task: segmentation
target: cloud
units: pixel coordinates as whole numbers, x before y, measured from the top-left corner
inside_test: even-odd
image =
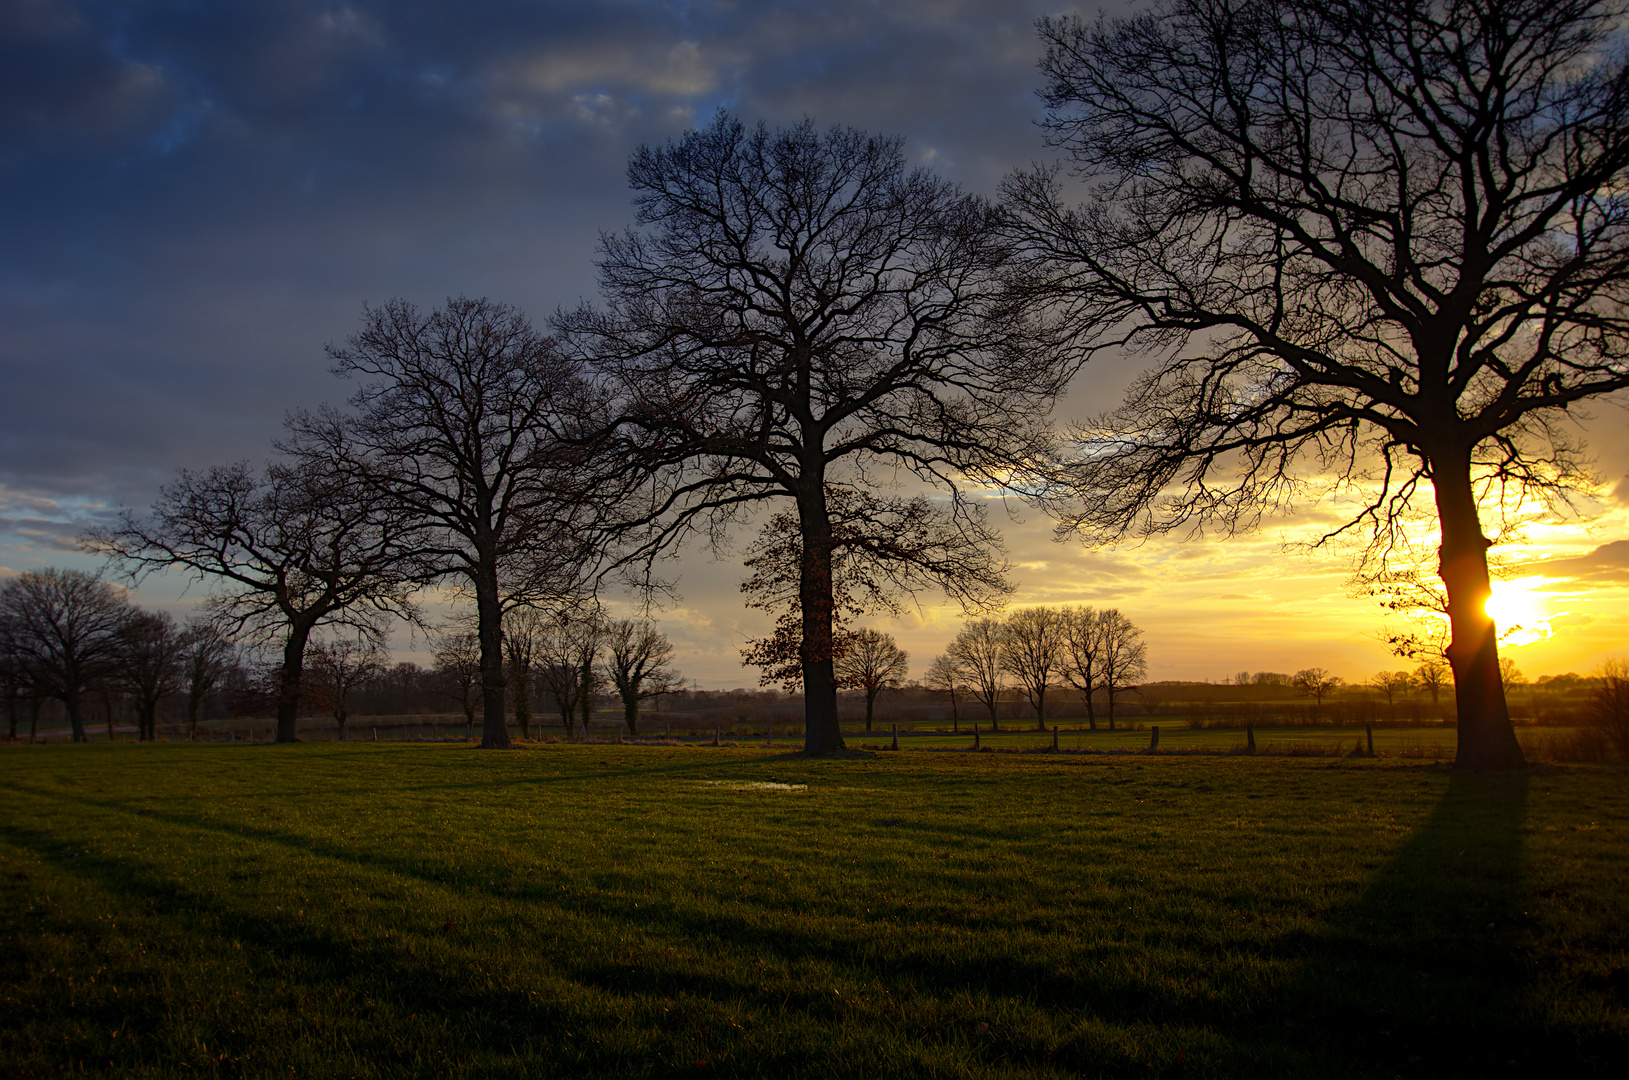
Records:
[[[1525,564],[1522,569],[1551,577],[1564,577],[1579,581],[1602,583],[1629,583],[1629,540],[1617,540],[1601,545],[1584,555],[1570,558],[1537,561]]]

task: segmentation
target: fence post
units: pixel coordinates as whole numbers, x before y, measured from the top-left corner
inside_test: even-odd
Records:
[[[713,747],[718,747],[721,745],[720,740],[720,727],[715,724],[715,732],[714,739],[712,743]]]
[[[1058,742],[1059,732],[1058,725],[1054,725],[1052,729],[1052,751],[1057,752],[1059,748]]]
[[[1372,729],[1372,725],[1366,725],[1367,749],[1367,755],[1371,758],[1375,756],[1373,734]]]
[[[1247,723],[1246,731],[1247,735],[1247,752],[1252,754],[1256,752],[1256,743],[1252,724]]]
[[[980,731],[979,724],[975,721],[973,736],[973,748],[975,751],[980,749]]]
[[[1155,725],[1150,727],[1151,737],[1148,748],[1149,752],[1155,750],[1159,747],[1160,730],[1159,726]]]
[[[892,727],[892,742],[891,749],[896,751],[899,749],[898,738],[898,731],[897,722],[895,722]]]

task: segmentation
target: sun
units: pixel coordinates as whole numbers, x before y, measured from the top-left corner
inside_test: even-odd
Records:
[[[1549,620],[1551,614],[1547,600],[1537,589],[1549,580],[1542,577],[1534,576],[1507,580],[1497,580],[1492,583],[1492,594],[1485,605],[1485,611],[1495,622],[1503,645],[1522,645],[1549,638],[1554,635]]]

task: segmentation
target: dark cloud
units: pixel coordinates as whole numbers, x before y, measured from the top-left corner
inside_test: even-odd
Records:
[[[1523,569],[1551,577],[1564,577],[1572,580],[1600,583],[1629,583],[1629,540],[1618,540],[1601,545],[1585,555],[1572,558],[1541,561],[1527,564]]]
[[[638,144],[670,138],[726,106],[747,119],[783,123],[804,117],[907,135],[909,154],[975,189],[990,192],[1003,172],[1040,155],[1032,10],[1002,2],[800,2],[407,3],[282,0],[214,5],[16,0],[0,7],[0,374],[0,483],[13,491],[143,505],[174,468],[263,455],[287,410],[345,396],[327,372],[322,347],[355,328],[363,304],[401,295],[428,304],[452,294],[496,295],[541,317],[592,293],[595,237],[629,221],[624,162]]]

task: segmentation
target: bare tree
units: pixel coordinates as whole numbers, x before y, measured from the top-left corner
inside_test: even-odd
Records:
[[[64,703],[75,743],[87,742],[82,703],[85,693],[117,670],[120,660],[120,631],[132,611],[123,593],[95,575],[71,569],[47,568],[24,572],[0,583],[0,621],[12,652],[36,698],[54,698]]]
[[[580,713],[583,732],[587,734],[597,682],[597,669],[606,634],[605,620],[598,607],[587,603],[563,609],[549,619],[545,631],[539,635],[537,675],[545,690],[554,699],[568,737],[572,734],[575,717]]]
[[[1115,730],[1116,699],[1121,692],[1135,688],[1147,677],[1146,646],[1141,639],[1142,631],[1117,609],[1111,608],[1099,611],[1098,620],[1101,651],[1100,655],[1101,685],[1105,691],[1110,731]]]
[[[999,730],[998,707],[1005,688],[1001,663],[1006,637],[1004,624],[997,618],[982,618],[967,621],[945,651],[965,680],[971,695],[988,709],[992,732]]]
[[[606,673],[623,703],[625,723],[630,736],[636,735],[641,701],[669,693],[682,685],[682,677],[671,665],[674,648],[663,632],[649,621],[617,620],[605,624]]]
[[[959,731],[958,693],[964,686],[964,677],[962,671],[948,653],[934,657],[928,666],[925,674],[924,683],[931,690],[947,692],[952,709],[953,732]]]
[[[1432,659],[1420,663],[1415,670],[1415,677],[1419,685],[1430,693],[1434,709],[1438,706],[1440,693],[1447,685],[1449,671],[1445,663]]]
[[[866,701],[865,731],[872,732],[875,703],[882,690],[899,687],[909,673],[908,653],[899,648],[892,635],[869,628],[862,628],[854,633],[850,646],[836,662],[835,673],[839,681],[857,688],[864,693]]]
[[[306,647],[314,630],[323,625],[344,625],[365,633],[377,632],[381,619],[393,614],[413,618],[410,598],[416,573],[400,518],[336,459],[306,447],[291,460],[273,463],[257,474],[246,462],[195,472],[182,469],[176,482],[163,488],[147,519],[125,511],[117,527],[87,533],[86,545],[124,565],[133,578],[176,567],[212,584],[211,607],[226,628],[280,644],[281,657],[276,698],[277,742],[295,741]]]
[[[30,687],[23,661],[23,655],[11,635],[9,621],[0,614],[0,693],[4,693],[7,722],[8,741],[15,742],[18,736],[19,717],[23,704],[28,698]]]
[[[292,424],[305,438],[347,455],[360,475],[413,529],[413,544],[430,575],[462,583],[474,596],[482,669],[483,748],[510,745],[504,707],[503,612],[513,607],[554,603],[575,593],[585,570],[592,520],[611,483],[583,484],[589,392],[575,365],[516,309],[484,299],[458,298],[427,314],[401,299],[364,311],[364,328],[341,347],[329,347],[336,375],[364,380],[351,399],[352,412],[296,416]]]
[[[1399,695],[1408,693],[1415,683],[1411,674],[1405,671],[1382,671],[1375,674],[1370,680],[1370,684],[1384,696],[1388,707],[1388,713],[1394,715],[1395,698]]]
[[[1629,386],[1629,222],[1620,193],[1629,175],[1629,74],[1619,40],[1621,5],[1583,0],[1431,0],[1166,0],[1128,20],[1042,19],[1048,132],[1092,186],[1082,209],[1068,208],[1055,175],[1042,171],[1014,177],[1007,186],[1037,260],[1053,273],[1054,294],[1098,349],[1140,349],[1159,357],[1116,415],[1082,429],[1073,479],[1084,500],[1072,523],[1098,539],[1214,525],[1229,533],[1314,491],[1362,491],[1366,503],[1345,528],[1368,531],[1378,561],[1417,507],[1440,527],[1440,564],[1452,626],[1460,768],[1505,769],[1523,765],[1499,679],[1483,517],[1532,497],[1556,500],[1586,474],[1563,418],[1585,401]]]
[[[639,149],[628,167],[642,231],[601,237],[600,277],[607,308],[560,316],[559,324],[621,389],[629,447],[654,483],[653,530],[635,552],[652,560],[697,531],[718,541],[752,503],[785,500],[797,517],[797,640],[804,685],[807,753],[826,753],[843,746],[835,708],[833,556],[845,543],[872,542],[875,572],[902,590],[933,587],[978,606],[1002,591],[1002,566],[979,500],[967,498],[968,485],[1009,482],[1052,449],[1046,414],[1071,371],[1050,330],[1015,300],[1029,294],[1008,289],[1009,252],[998,233],[996,208],[921,170],[906,171],[900,140],[839,128],[822,133],[809,121],[783,130],[749,129],[722,113],[712,124],[663,147]],[[939,541],[921,550],[886,548],[890,520],[913,515],[933,520]],[[833,528],[833,491],[868,500],[875,527],[844,538]],[[885,494],[895,474],[948,495],[942,503]]]
[[[190,619],[183,632],[184,643],[181,661],[187,699],[188,739],[194,741],[207,697],[225,678],[235,659],[236,650],[233,642],[216,619],[206,616]]]
[[[310,667],[315,695],[335,720],[338,740],[345,741],[351,698],[361,686],[383,674],[388,665],[388,656],[376,641],[366,636],[348,637],[336,635],[317,643],[312,649]]]
[[[187,634],[168,613],[143,611],[131,608],[118,631],[117,666],[112,680],[130,695],[136,707],[139,741],[155,741],[157,713],[162,700],[182,690],[186,683]]]
[[[515,607],[504,613],[502,646],[507,671],[506,694],[523,739],[530,739],[534,688],[534,668],[540,636],[546,632],[547,613],[531,607]]]
[[[1313,698],[1316,705],[1320,706],[1324,697],[1329,695],[1342,681],[1321,666],[1298,670],[1293,677],[1292,685],[1301,696]]]
[[[1045,699],[1048,685],[1064,669],[1066,641],[1064,617],[1057,609],[1040,606],[1017,609],[1008,615],[1005,626],[1005,648],[1002,654],[1002,669],[1018,681],[1019,688],[1036,711],[1037,729],[1045,730]]]
[[[1062,610],[1062,627],[1065,652],[1062,672],[1067,682],[1081,694],[1090,730],[1096,731],[1094,693],[1102,684],[1104,642],[1102,620],[1094,608],[1069,606]]]
[[[1604,736],[1622,761],[1629,762],[1629,663],[1618,658],[1604,662],[1598,685],[1592,690],[1585,714],[1586,721]]]
[[[473,735],[474,720],[477,707],[477,689],[481,684],[482,670],[482,655],[478,636],[467,631],[447,631],[435,638],[433,658],[436,672],[440,674],[464,713],[469,733]]]

